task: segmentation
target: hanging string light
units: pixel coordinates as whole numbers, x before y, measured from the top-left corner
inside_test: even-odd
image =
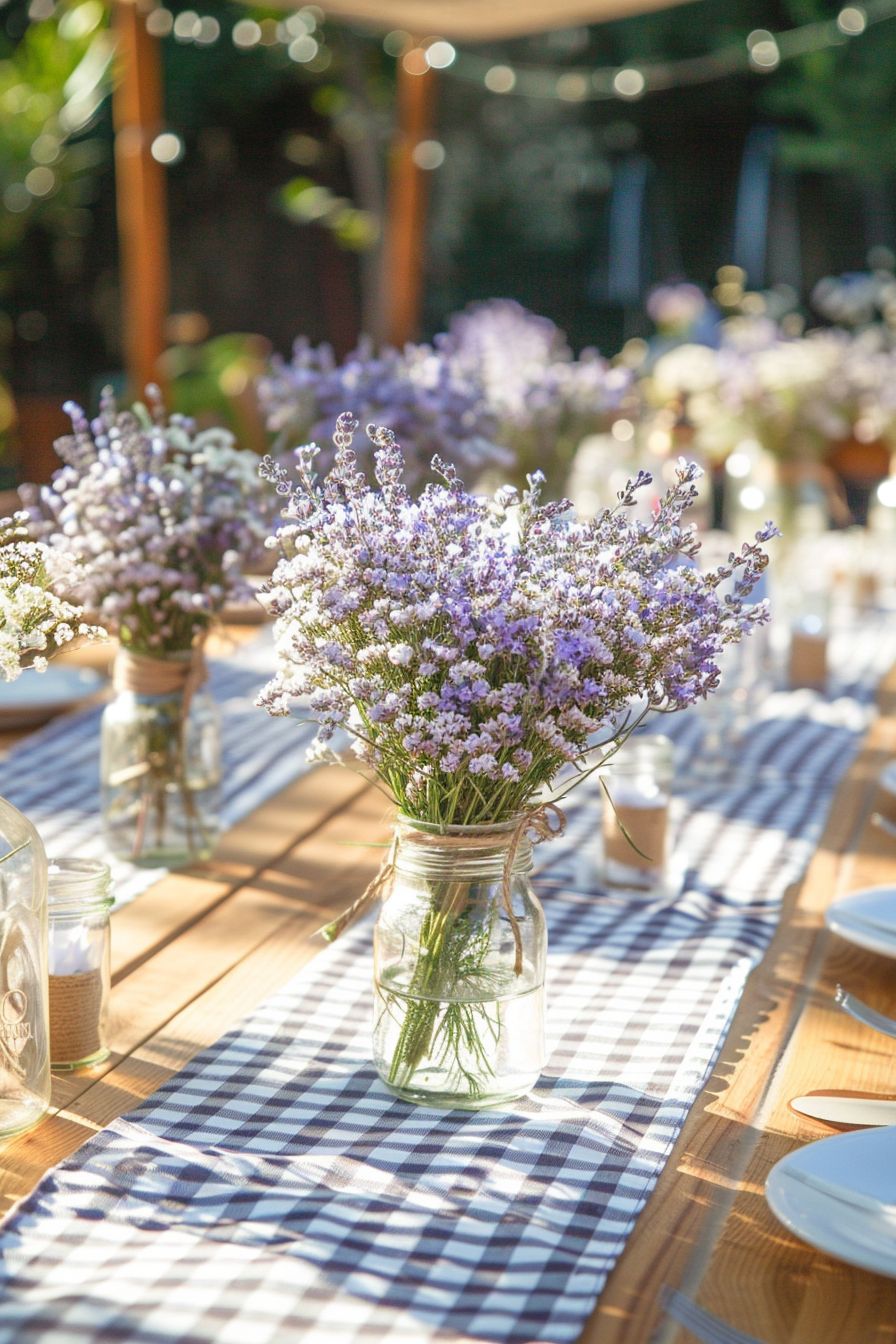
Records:
[[[651,93],[710,81],[741,72],[772,73],[782,62],[845,44],[866,32],[871,25],[896,17],[896,0],[870,0],[864,5],[846,5],[835,19],[811,22],[777,34],[759,29],[751,32],[743,43],[733,44],[702,56],[665,62],[639,63],[635,66],[569,67],[561,68],[521,63],[496,63],[483,55],[451,49],[450,59],[445,59],[450,44],[432,38],[429,49],[436,59],[426,61],[427,47],[417,48],[419,68],[408,72],[417,73],[434,66],[465,82],[483,86],[492,93],[573,102],[618,99],[633,101]],[[389,34],[384,45],[387,51],[395,34]]]

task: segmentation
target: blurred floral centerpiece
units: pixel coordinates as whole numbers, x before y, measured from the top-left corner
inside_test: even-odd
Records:
[[[271,501],[257,474],[258,456],[236,448],[229,432],[215,428],[197,434],[191,421],[174,415],[167,421],[157,388],[148,388],[150,410],[140,404],[121,412],[107,393],[92,425],[74,403],[67,404],[75,432],[55,443],[64,465],[31,501],[31,529],[55,549],[81,563],[84,573],[75,592],[118,635],[120,646],[112,676],[117,695],[102,716],[101,783],[104,825],[112,853],[148,866],[172,865],[209,854],[217,834],[220,785],[220,746],[217,714],[207,691],[203,647],[207,632],[227,599],[248,596],[242,570],[261,557],[273,514]]]
[[[617,507],[586,523],[570,522],[568,501],[541,504],[542,477],[534,473],[523,495],[506,486],[493,499],[467,493],[453,465],[434,459],[435,481],[415,501],[403,484],[403,457],[390,430],[367,428],[375,450],[373,485],[358,468],[352,445],[355,422],[348,414],[338,419],[333,466],[322,480],[315,474],[315,445],[297,451],[297,482],[269,458],[262,469],[286,503],[275,541],[283,554],[270,581],[268,601],[276,616],[279,671],[258,702],[274,714],[288,715],[303,696],[319,726],[315,754],[326,757],[334,730],[347,728],[359,758],[400,810],[393,845],[374,884],[327,932],[333,938],[378,894],[386,897],[376,930],[374,1053],[377,1067],[388,1088],[411,1102],[477,1108],[520,1095],[533,1085],[543,1065],[544,922],[528,880],[532,839],[545,838],[563,822],[556,804],[588,770],[589,750],[603,764],[648,712],[680,709],[717,688],[721,649],[766,619],[766,607],[745,601],[767,561],[760,544],[775,532],[770,524],[728,564],[705,574],[691,561],[699,543],[683,521],[699,470],[682,463],[675,484],[648,525],[628,517],[645,476],[628,485]],[[733,596],[722,595],[733,573]]]
[[[545,491],[552,499],[562,495],[576,448],[585,437],[607,429],[633,383],[628,368],[612,366],[593,349],[587,349],[575,360],[562,332],[550,319],[531,313],[514,300],[496,299],[473,305],[450,318],[448,333],[436,337],[436,346],[449,360],[458,377],[480,388],[496,424],[498,441],[512,451],[517,464],[518,482],[521,486],[528,472],[539,469],[545,476]]]
[[[771,321],[734,319],[722,324],[719,349],[689,343],[663,354],[643,382],[646,402],[656,408],[679,405],[695,430],[695,444],[711,461],[726,462],[743,492],[747,474],[774,481],[797,503],[801,495],[816,495],[836,521],[849,521],[842,488],[832,468],[847,474],[855,457],[870,461],[869,475],[885,476],[896,427],[896,355],[873,330],[854,335],[837,329],[821,329],[801,338],[785,339]],[[758,461],[760,453],[773,459],[767,466]]]
[[[259,399],[270,431],[276,436],[274,451],[279,454],[315,439],[330,441],[338,417],[348,406],[361,425],[373,420],[390,428],[405,444],[408,486],[417,488],[428,476],[433,455],[450,455],[475,474],[493,465],[505,470],[513,463],[510,453],[495,442],[496,421],[480,384],[457,369],[443,353],[426,345],[408,345],[401,351],[388,347],[377,353],[367,339],[339,364],[328,344],[314,347],[302,337],[295,342],[291,362],[275,357],[266,376],[258,382]],[[360,433],[356,450],[369,456],[374,447]],[[322,466],[333,460],[325,448]]]

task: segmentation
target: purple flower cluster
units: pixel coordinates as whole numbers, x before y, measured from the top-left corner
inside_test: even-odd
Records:
[[[141,405],[120,413],[107,391],[98,416],[91,424],[75,403],[66,404],[75,432],[55,443],[64,464],[50,484],[28,498],[31,533],[81,563],[84,574],[75,591],[79,599],[118,633],[123,644],[137,652],[157,656],[191,647],[230,596],[245,596],[249,590],[242,577],[244,567],[263,558],[265,538],[276,517],[276,504],[258,477],[258,458],[254,453],[235,449],[230,432],[216,428],[197,433],[192,422],[177,415],[167,421],[157,388],[149,388],[150,411]]]
[[[426,345],[407,345],[402,352],[390,347],[377,354],[366,340],[339,365],[328,345],[313,347],[303,337],[295,342],[291,363],[275,356],[267,376],[259,380],[258,393],[269,429],[277,435],[275,451],[279,453],[317,438],[330,440],[338,416],[347,406],[362,425],[372,420],[389,427],[406,446],[408,483],[413,487],[429,474],[430,463],[434,455],[449,455],[476,472],[490,465],[508,466],[513,462],[507,450],[496,446],[494,421],[479,385],[465,378],[442,353]],[[370,454],[373,446],[360,437],[357,450]],[[323,466],[332,462],[325,452]]]
[[[531,313],[514,300],[496,299],[474,304],[451,318],[447,334],[436,337],[436,347],[447,357],[459,377],[479,386],[498,425],[498,441],[514,452],[521,478],[531,469],[543,470],[552,494],[562,491],[574,452],[585,436],[605,430],[632,387],[631,370],[612,366],[593,349],[587,349],[575,360],[562,332],[550,319]]]
[[[351,440],[357,423],[346,413],[337,422],[334,465],[321,482],[314,473],[315,445],[297,451],[298,481],[268,457],[261,469],[287,503],[274,543],[282,552],[266,598],[276,617],[279,670],[258,701],[273,714],[290,714],[296,697],[307,696],[319,727],[318,753],[340,725],[351,730],[358,755],[383,780],[404,813],[444,824],[496,821],[515,815],[569,763],[579,768],[596,732],[609,743],[631,729],[637,701],[647,710],[672,710],[689,704],[718,686],[720,650],[768,618],[765,605],[745,601],[767,561],[760,544],[776,532],[770,524],[724,566],[705,574],[692,562],[699,543],[681,518],[693,498],[698,468],[681,463],[677,481],[647,525],[629,516],[638,489],[650,481],[644,473],[620,495],[618,506],[587,523],[573,521],[568,502],[540,504],[541,479],[534,474],[522,495],[507,486],[492,501],[466,492],[454,467],[436,459],[432,469],[439,479],[414,500],[403,483],[403,456],[389,429],[367,428],[375,449],[375,489],[358,468]]]
[[[512,299],[496,299],[473,304],[450,319],[448,332],[436,337],[436,345],[467,378],[481,386],[496,417],[523,428],[545,418],[557,424],[573,409],[593,421],[615,408],[631,384],[630,370],[612,367],[593,349],[584,350],[579,360],[574,359],[563,332],[549,319],[532,313]]]

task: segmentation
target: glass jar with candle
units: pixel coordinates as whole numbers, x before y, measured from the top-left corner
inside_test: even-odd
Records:
[[[96,859],[60,858],[50,861],[48,873],[49,933],[49,1004],[50,1052],[53,1069],[66,1070],[97,1064],[109,1055],[106,1030],[110,975],[110,935],[109,914],[113,901],[109,866]]]
[[[807,688],[824,691],[827,679],[829,617],[829,604],[826,594],[803,594],[791,622],[788,670],[788,678],[791,689]]]
[[[649,894],[659,894],[666,888],[669,815],[673,774],[673,748],[670,739],[658,734],[631,737],[610,762],[604,779],[607,795],[604,799],[602,822],[604,849],[604,879],[608,887]]]

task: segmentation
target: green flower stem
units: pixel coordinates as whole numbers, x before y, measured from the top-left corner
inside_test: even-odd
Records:
[[[159,707],[159,716],[150,728],[148,736],[146,787],[142,790],[131,855],[136,861],[143,853],[151,818],[154,823],[155,843],[160,850],[164,847],[168,808],[168,784],[173,781],[178,785],[184,813],[187,849],[192,854],[201,853],[208,843],[208,835],[187,778],[185,741],[186,723],[182,717],[180,701],[171,700]]]
[[[483,964],[490,948],[489,932],[480,928],[472,937],[462,916],[473,906],[469,882],[435,883],[432,889],[432,905],[421,926],[418,959],[405,996],[392,996],[388,1008],[402,1014],[402,1022],[390,1068],[389,1080],[394,1086],[408,1085],[423,1060],[429,1057],[466,1079],[472,1097],[481,1091],[481,1074],[493,1075],[489,1057],[489,1044],[496,1042],[500,1023],[490,1021],[485,1004],[457,1002],[454,997],[458,989],[483,976]],[[471,1055],[479,1068],[479,1076],[472,1074],[463,1061]],[[484,1038],[480,1027],[486,1026],[490,1042]]]

